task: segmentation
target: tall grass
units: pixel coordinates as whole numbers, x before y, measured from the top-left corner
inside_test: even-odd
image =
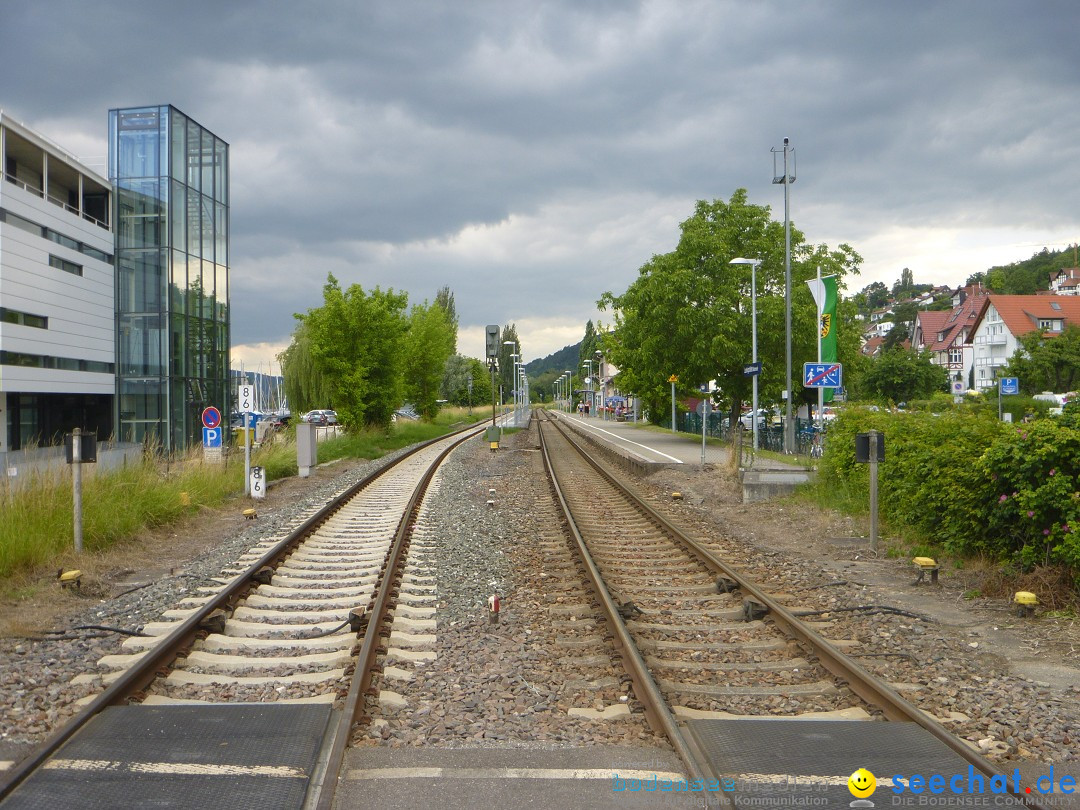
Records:
[[[84,467],[82,502],[84,548],[88,551],[101,550],[116,542],[133,536],[145,528],[163,525],[202,505],[217,505],[242,489],[242,463],[217,464],[203,463],[200,455],[193,454],[167,467],[151,458],[101,474]],[[69,467],[35,476],[17,489],[0,491],[0,578],[48,563],[73,546],[73,494]],[[185,505],[180,492],[188,493]]]
[[[233,452],[225,464],[204,462],[201,449],[196,447],[186,456],[168,463],[153,457],[107,472],[84,466],[82,505],[84,548],[88,551],[102,550],[115,543],[132,538],[145,529],[165,525],[205,506],[217,506],[243,491],[243,454]],[[57,559],[73,547],[73,499],[70,467],[36,475],[18,488],[6,489],[6,479],[0,477],[0,579],[43,566],[55,567]],[[432,422],[398,422],[389,431],[364,430],[330,439],[318,445],[319,462],[345,458],[376,459],[408,445],[443,435],[465,421],[472,421],[463,409],[445,409]],[[294,432],[258,448],[252,456],[252,464],[262,466],[269,482],[297,474]]]

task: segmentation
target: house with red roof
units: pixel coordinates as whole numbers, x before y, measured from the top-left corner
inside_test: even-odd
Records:
[[[911,344],[919,351],[930,351],[932,363],[948,368],[950,380],[960,380],[967,383],[973,364],[974,351],[969,339],[978,312],[988,294],[987,290],[980,285],[971,285],[957,290],[953,298],[955,305],[951,311],[924,311],[917,313]]]
[[[1050,274],[1049,290],[1053,293],[1059,295],[1080,295],[1080,267],[1074,267],[1070,268],[1063,268]]]
[[[1037,330],[1043,330],[1048,337],[1057,336],[1069,324],[1080,324],[1080,295],[1000,295],[992,294],[985,297],[976,315],[968,338],[973,351],[975,389],[979,390],[993,387],[999,369],[1004,366],[1020,346],[1018,338]]]

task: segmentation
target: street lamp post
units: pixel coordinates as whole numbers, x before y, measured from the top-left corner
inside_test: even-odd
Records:
[[[759,448],[758,423],[758,383],[759,371],[757,367],[757,329],[756,306],[756,268],[761,265],[761,260],[744,258],[739,257],[731,260],[728,264],[735,265],[751,265],[752,332],[752,362],[755,367],[755,372],[752,377],[752,413],[753,447],[756,452]]]
[[[792,404],[793,400],[791,367],[792,363],[791,289],[790,204],[790,186],[796,179],[794,166],[795,150],[790,144],[789,139],[785,136],[782,149],[773,148],[774,164],[773,184],[782,184],[784,188],[785,232],[785,327],[786,393],[784,436],[784,452],[793,454],[795,433],[792,415]],[[776,175],[776,153],[783,151],[783,175]],[[789,171],[789,155],[791,160],[791,165]]]
[[[594,408],[598,408],[598,415],[602,410],[604,420],[607,420],[606,399],[606,385],[602,382],[603,364],[603,356],[601,350],[596,350],[594,354],[596,359],[596,372],[598,396],[598,401],[594,401]]]
[[[582,364],[582,367],[587,369],[586,388],[587,399],[586,400],[591,406],[593,390],[592,365],[593,361],[589,359]]]

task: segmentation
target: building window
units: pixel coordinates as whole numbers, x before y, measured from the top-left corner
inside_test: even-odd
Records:
[[[83,276],[83,266],[57,256],[50,254],[49,259],[49,264],[53,267],[75,275]]]
[[[42,368],[69,371],[78,371],[98,373],[113,374],[115,370],[115,365],[107,362],[24,353],[0,350],[0,365]]]
[[[1059,319],[1050,319],[1040,318],[1038,322],[1040,329],[1051,331],[1062,331],[1062,321]]]
[[[0,209],[0,221],[37,236],[43,237],[61,245],[80,252],[87,256],[107,263],[112,264],[114,258],[109,254],[85,244],[5,210]]]
[[[7,323],[44,329],[48,329],[48,318],[46,317],[0,307],[0,321]]]
[[[962,348],[949,348],[949,361],[950,365],[962,365],[963,361],[963,352]]]

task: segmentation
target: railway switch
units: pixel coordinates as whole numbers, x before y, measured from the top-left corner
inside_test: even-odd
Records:
[[[750,599],[744,599],[743,604],[743,615],[744,621],[748,622],[762,619],[767,615],[769,611],[768,607],[760,603]]]
[[[1014,603],[1016,615],[1022,618],[1029,618],[1034,615],[1035,608],[1038,604],[1038,599],[1034,593],[1025,591],[1019,591],[1014,594],[1013,604]]]
[[[924,582],[927,574],[929,574],[929,584],[938,584],[938,577],[939,567],[935,559],[928,557],[916,557],[912,560],[918,568],[918,576],[913,584],[919,584]]]

